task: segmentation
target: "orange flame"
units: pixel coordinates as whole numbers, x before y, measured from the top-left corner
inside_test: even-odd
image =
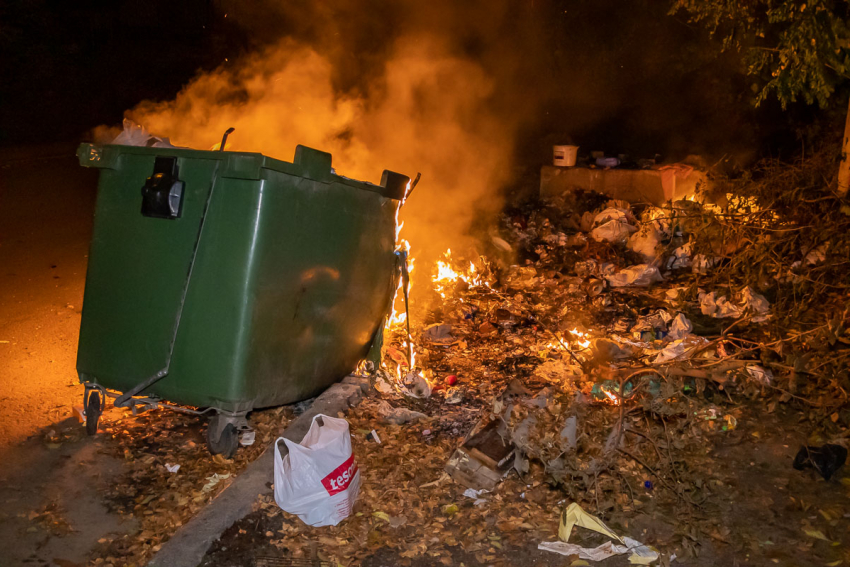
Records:
[[[443,256],[445,260],[438,260],[436,264],[437,273],[431,277],[435,285],[435,289],[440,293],[441,297],[445,298],[445,289],[448,285],[461,280],[472,286],[479,286],[483,285],[489,287],[489,284],[478,271],[474,263],[470,262],[468,270],[456,270],[452,265],[451,249],[447,249]]]

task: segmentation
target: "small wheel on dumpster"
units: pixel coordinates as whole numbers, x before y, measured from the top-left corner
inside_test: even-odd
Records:
[[[215,420],[212,420],[207,430],[207,440],[208,448],[211,454],[221,454],[226,458],[231,458],[235,455],[238,445],[238,434],[236,428],[232,423],[228,423],[221,431],[220,436],[216,440],[214,432],[218,429],[215,425]]]
[[[102,412],[102,408],[100,394],[97,390],[93,390],[88,396],[85,404],[85,408],[86,421],[85,426],[88,435],[95,435],[97,432],[98,423]]]

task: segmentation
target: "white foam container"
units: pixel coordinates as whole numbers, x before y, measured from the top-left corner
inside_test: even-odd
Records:
[[[580,146],[569,145],[555,145],[553,148],[553,165],[563,167],[572,167],[576,165],[577,152]]]

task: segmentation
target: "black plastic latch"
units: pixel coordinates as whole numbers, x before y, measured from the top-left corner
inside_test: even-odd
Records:
[[[184,182],[178,179],[177,157],[160,156],[155,158],[154,172],[146,181],[142,189],[142,204],[141,211],[144,216],[156,218],[175,219],[180,217],[181,213],[184,189]]]

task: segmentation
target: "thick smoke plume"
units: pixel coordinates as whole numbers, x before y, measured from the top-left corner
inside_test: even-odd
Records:
[[[370,10],[360,1],[343,8],[313,7],[276,15],[296,30],[254,54],[194,79],[170,102],[142,102],[127,115],[156,135],[167,136],[177,145],[208,149],[216,145],[227,128],[234,127],[227,150],[256,152],[291,161],[297,143],[332,153],[335,170],[342,175],[377,183],[384,168],[412,176],[421,171],[422,181],[401,214],[405,224],[403,235],[411,241],[416,256],[430,258],[462,242],[475,215],[496,211],[500,207],[499,189],[509,180],[516,136],[524,115],[515,104],[522,85],[509,88],[511,72],[521,67],[518,54],[511,55],[496,38],[518,32],[516,16],[491,4],[458,8],[447,2],[425,8],[416,4],[387,6],[380,14]],[[240,14],[248,26],[258,26],[263,13]],[[381,29],[385,32],[370,39],[363,34]],[[476,22],[458,30],[458,22]]]

